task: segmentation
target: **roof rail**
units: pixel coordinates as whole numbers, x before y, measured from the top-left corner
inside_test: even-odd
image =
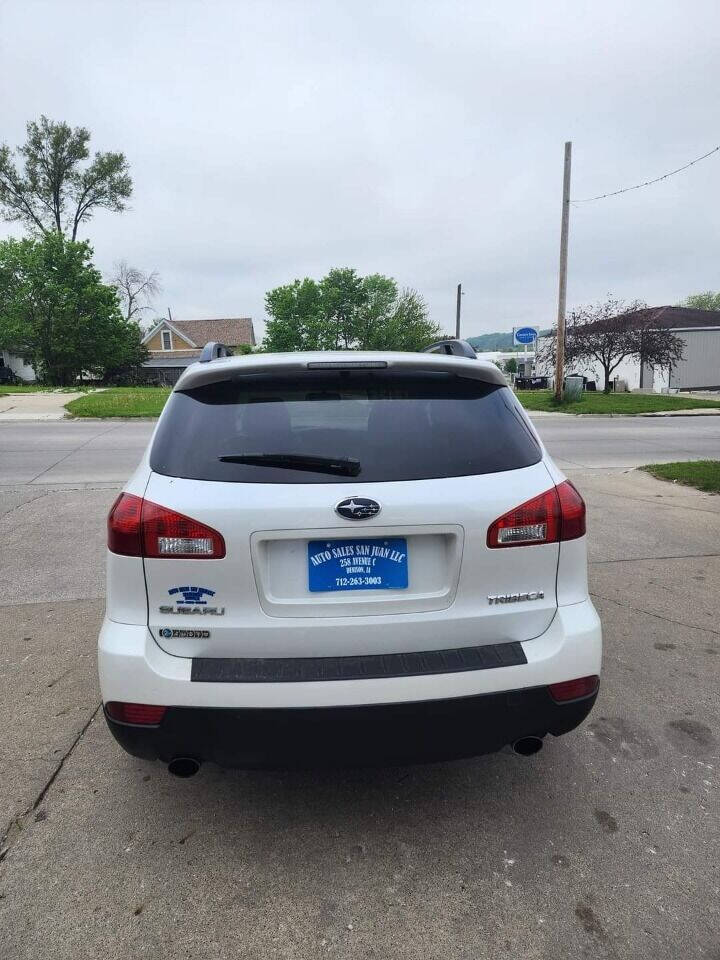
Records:
[[[470,343],[465,340],[450,338],[445,338],[430,345],[424,348],[421,352],[438,353],[474,359],[478,358],[476,352]]]
[[[210,341],[206,343],[200,355],[199,362],[204,363],[212,361],[219,358],[228,357],[233,355],[232,349],[222,343]]]

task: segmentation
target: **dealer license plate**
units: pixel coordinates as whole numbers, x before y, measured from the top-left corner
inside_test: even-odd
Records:
[[[407,543],[405,538],[378,538],[373,539],[323,540],[309,541],[308,548],[309,591],[314,592],[324,592],[350,590],[404,589],[408,587],[408,564]]]

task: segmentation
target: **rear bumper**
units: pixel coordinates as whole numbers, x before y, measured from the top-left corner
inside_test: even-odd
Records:
[[[292,708],[373,705],[452,699],[542,686],[578,677],[600,674],[602,644],[600,621],[590,599],[579,603],[560,607],[549,628],[539,637],[521,643],[527,663],[478,670],[399,677],[378,677],[371,679],[305,680],[296,682],[226,683],[191,681],[192,658],[171,656],[158,646],[146,626],[119,623],[105,619],[99,638],[98,659],[100,684],[103,702],[120,701],[177,706],[217,708]],[[436,630],[424,647],[437,648],[439,635]]]
[[[489,752],[524,736],[563,733],[578,725],[591,709],[594,698],[556,705],[545,689],[549,684],[601,673],[601,626],[591,601],[560,607],[549,629],[539,638],[520,643],[527,662],[482,669],[397,677],[377,676],[367,679],[299,680],[295,682],[206,682],[192,679],[192,659],[168,655],[156,644],[146,626],[105,621],[99,639],[98,659],[102,700],[164,705],[170,707],[160,728],[129,727],[109,721],[118,741],[132,754],[166,760],[183,753],[229,765],[284,765],[313,762],[323,755],[332,762],[384,762],[403,759],[433,759]]]
[[[135,756],[168,762],[179,756],[215,762],[222,766],[247,768],[367,765],[456,759],[495,751],[525,736],[561,735],[575,728],[591,710],[597,694],[566,703],[555,703],[545,686],[469,697],[405,703],[313,708],[222,709],[197,707],[171,707],[158,727],[151,728],[119,723],[105,716],[113,735],[126,751]]]

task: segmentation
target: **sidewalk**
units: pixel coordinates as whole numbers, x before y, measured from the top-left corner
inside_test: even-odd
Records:
[[[20,421],[25,420],[38,421],[62,420],[66,415],[65,404],[83,395],[79,392],[70,393],[60,392],[40,392],[36,393],[28,393],[6,394],[0,395],[0,422],[7,421]]]

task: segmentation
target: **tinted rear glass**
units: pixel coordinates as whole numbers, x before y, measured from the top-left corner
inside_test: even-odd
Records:
[[[518,412],[509,388],[439,372],[406,373],[383,370],[309,371],[292,379],[253,375],[173,393],[151,450],[151,468],[159,474],[212,481],[280,483],[353,483],[408,480],[483,474],[520,468],[539,462],[541,454],[533,435]],[[283,455],[346,459],[353,462],[354,477],[277,465],[224,462],[220,457]]]

